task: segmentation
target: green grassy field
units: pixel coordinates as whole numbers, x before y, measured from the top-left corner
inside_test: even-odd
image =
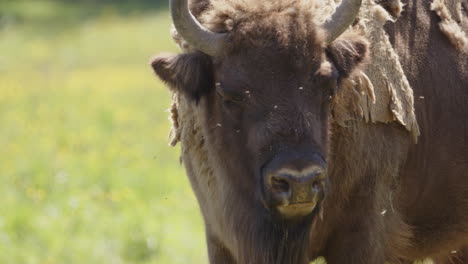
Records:
[[[146,10],[140,15],[122,15],[110,6],[81,21],[79,17],[63,24],[47,20],[51,14],[57,15],[55,2],[44,2],[35,9],[26,2],[11,6],[11,13],[20,14],[21,21],[10,23],[3,17],[0,35],[0,264],[142,263],[207,263],[203,225],[197,204],[178,159],[179,148],[168,147],[167,135],[170,125],[165,111],[169,106],[170,94],[154,76],[148,64],[150,57],[162,51],[177,51],[169,37],[169,19],[167,9]]]

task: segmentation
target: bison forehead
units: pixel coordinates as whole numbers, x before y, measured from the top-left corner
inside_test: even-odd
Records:
[[[322,45],[324,38],[321,29],[317,27],[314,21],[314,12],[310,12],[315,9],[314,1],[298,0],[258,1],[232,0],[213,0],[210,7],[207,7],[205,11],[199,14],[199,18],[206,27],[216,32],[230,32],[231,48],[260,47],[264,47],[268,48],[277,47],[293,47],[296,49],[302,48],[307,50]]]
[[[238,79],[242,82],[250,82],[257,79],[265,81],[271,80],[277,82],[285,81],[286,82],[306,82],[317,72],[325,60],[323,54],[316,54],[304,53],[292,50],[259,49],[255,48],[240,51],[225,58],[218,64],[220,71],[224,73],[224,77],[229,77],[234,79]]]

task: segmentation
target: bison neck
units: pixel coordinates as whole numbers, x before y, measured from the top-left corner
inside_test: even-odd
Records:
[[[266,218],[252,215],[246,224],[242,226],[242,222],[236,223],[237,221],[246,219],[232,219],[232,223],[235,227],[234,234],[239,244],[238,255],[237,259],[239,263],[264,263],[281,264],[294,263],[303,264],[308,263],[307,251],[309,243],[308,235],[310,231],[310,219],[305,220],[297,223],[291,223],[271,220]]]

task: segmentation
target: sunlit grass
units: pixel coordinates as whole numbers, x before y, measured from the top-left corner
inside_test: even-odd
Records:
[[[26,25],[4,27],[0,33],[0,191],[2,198],[0,205],[0,264],[34,263],[207,263],[203,225],[196,202],[178,159],[179,149],[166,146],[169,127],[166,110],[170,101],[170,95],[159,81],[155,79],[148,65],[150,56],[162,51],[177,51],[169,38],[169,20],[166,12],[141,17],[125,18],[109,14],[63,30],[32,27]]]

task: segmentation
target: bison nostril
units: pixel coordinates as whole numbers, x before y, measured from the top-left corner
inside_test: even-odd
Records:
[[[275,177],[272,177],[271,180],[271,186],[273,191],[279,193],[286,193],[288,192],[290,188],[289,184],[286,180]]]
[[[317,180],[313,182],[312,185],[312,190],[314,190],[316,192],[320,191],[320,190],[322,187],[322,182],[321,180]]]

